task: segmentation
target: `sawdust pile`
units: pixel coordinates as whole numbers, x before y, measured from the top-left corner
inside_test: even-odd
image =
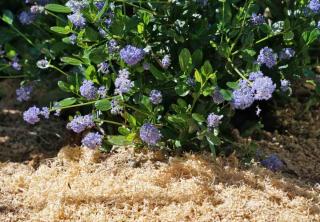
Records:
[[[182,157],[167,158],[160,153],[151,152],[140,154],[135,153],[129,148],[121,148],[111,154],[103,155],[88,150],[66,147],[61,150],[57,158],[47,159],[35,170],[31,166],[15,163],[0,163],[0,221],[147,221],[265,221],[320,221],[320,190],[315,186],[311,187],[290,179],[285,179],[279,175],[273,174],[257,166],[250,170],[240,170],[235,158],[220,160],[215,164],[203,155],[186,155]]]

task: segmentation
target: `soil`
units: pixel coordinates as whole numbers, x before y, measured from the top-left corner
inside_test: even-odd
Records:
[[[266,155],[275,153],[282,159],[286,167],[282,172],[274,173],[263,168],[257,163],[252,163],[250,167],[242,166],[233,153],[227,158],[218,158],[214,163],[208,154],[185,154],[179,157],[170,157],[161,152],[155,151],[138,152],[129,147],[125,148],[115,147],[110,154],[98,153],[77,147],[64,146],[70,139],[63,120],[55,119],[32,126],[25,125],[20,114],[35,101],[25,104],[15,102],[15,90],[18,86],[16,81],[7,80],[0,82],[0,93],[2,97],[0,101],[0,221],[208,221],[320,221],[320,141],[319,105],[312,106],[309,111],[302,114],[305,106],[298,102],[293,102],[277,110],[276,115],[282,127],[272,132],[262,131],[252,138],[237,138],[243,144],[254,143],[258,145],[258,149]]]

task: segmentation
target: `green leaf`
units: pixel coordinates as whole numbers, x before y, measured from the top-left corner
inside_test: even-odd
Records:
[[[238,83],[236,82],[227,82],[226,84],[229,88],[234,89],[238,89],[239,87]]]
[[[165,73],[157,69],[154,65],[150,64],[150,71],[153,76],[158,80],[165,80],[167,77]]]
[[[62,5],[56,4],[48,4],[45,6],[45,10],[46,9],[53,12],[62,13],[68,13],[66,14],[73,12],[67,7]]]
[[[142,34],[144,31],[144,23],[139,23],[137,26],[137,30],[139,34]]]
[[[183,97],[189,94],[190,90],[188,85],[181,83],[177,83],[179,84],[175,87],[175,91],[176,91],[178,95]]]
[[[111,106],[111,102],[107,99],[102,99],[104,100],[100,100],[95,103],[95,107],[99,110],[102,111],[107,111],[111,109],[112,108]]]
[[[137,126],[137,122],[136,118],[132,115],[128,113],[125,113],[125,119],[127,120],[131,127],[133,127],[133,128]]]
[[[78,66],[76,65],[80,65],[83,63],[79,60],[74,58],[68,57],[63,57],[62,56],[61,61],[68,64]]]
[[[95,67],[92,65],[88,66],[88,67],[85,72],[85,75],[86,79],[91,80],[93,80],[95,76],[96,72]]]
[[[198,66],[202,63],[203,57],[203,53],[201,49],[197,49],[192,55],[192,59],[193,63],[194,66]]]
[[[132,145],[132,141],[128,140],[127,136],[117,135],[115,136],[107,136],[107,140],[110,144],[120,146]]]
[[[152,105],[150,101],[149,97],[145,96],[142,96],[142,97],[141,101],[140,101],[143,106],[150,112],[152,111]]]
[[[187,74],[189,74],[191,72],[192,68],[192,58],[189,50],[185,48],[183,49],[182,49],[179,55],[179,63],[182,71],[183,71]]]
[[[289,41],[294,39],[294,33],[291,31],[284,33],[283,38],[285,41]]]
[[[51,29],[50,30],[57,33],[65,35],[69,34],[71,31],[69,27],[67,26],[69,28],[64,27],[54,26],[49,28]]]
[[[9,10],[4,10],[2,18],[3,21],[8,24],[11,25],[13,24],[13,17],[14,17],[12,12]]]
[[[60,101],[59,104],[61,107],[66,107],[74,104],[75,102],[76,104],[77,99],[73,97],[69,97],[71,98],[67,98]]]
[[[192,116],[192,118],[198,122],[199,123],[201,123],[205,121],[205,119],[203,115],[198,113],[193,113]]]
[[[213,69],[209,61],[207,60],[201,68],[201,72],[206,76],[207,76],[213,73]]]
[[[71,92],[70,87],[69,89],[70,86],[64,82],[62,81],[58,81],[58,87],[63,91],[67,92]]]
[[[129,129],[122,126],[118,128],[118,132],[122,135],[126,136],[130,134],[130,130]]]
[[[232,92],[229,90],[221,89],[220,92],[222,95],[224,99],[224,100],[229,101],[233,100],[232,99]]]
[[[201,84],[202,86],[203,82],[201,74],[198,70],[195,70],[195,74],[194,74],[196,82],[202,83]]]

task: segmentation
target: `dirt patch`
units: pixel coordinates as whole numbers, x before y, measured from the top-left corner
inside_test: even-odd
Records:
[[[297,180],[287,179],[256,166],[249,170],[240,170],[234,157],[213,163],[206,155],[186,155],[182,157],[165,158],[161,161],[156,161],[152,152],[142,154],[134,153],[132,149],[121,148],[108,155],[99,154],[94,151],[67,147],[60,151],[58,157],[41,164],[37,170],[27,166],[12,163],[2,164],[0,172],[0,199],[0,221],[149,221],[243,221],[247,220],[258,221],[320,221],[320,188],[302,185]]]
[[[65,129],[65,122],[57,118],[52,118],[48,121],[42,121],[34,126],[29,125],[22,120],[22,112],[32,105],[36,104],[34,99],[32,100],[26,103],[21,103],[17,101],[15,91],[19,86],[19,82],[16,80],[6,80],[0,82],[0,127],[0,161],[21,161],[55,156],[60,148],[65,144],[67,136],[67,132]],[[42,97],[45,93],[41,90],[34,90],[38,97]]]
[[[281,126],[281,130],[277,130],[273,133],[263,131],[260,136],[262,136],[260,140],[254,141],[258,144],[261,151],[267,154],[275,153],[283,160],[286,166],[286,171],[297,177],[310,182],[320,183],[320,125],[320,106],[318,105],[304,113],[306,106],[296,102],[287,105],[283,108],[279,109],[276,114],[276,117],[279,121]]]

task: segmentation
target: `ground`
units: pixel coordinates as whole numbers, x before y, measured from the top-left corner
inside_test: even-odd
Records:
[[[114,147],[111,153],[106,154],[78,147],[63,146],[68,138],[64,127],[65,123],[57,119],[52,122],[45,122],[33,127],[27,126],[21,119],[21,111],[25,108],[13,101],[16,81],[0,83],[0,88],[13,93],[2,98],[0,102],[0,221],[320,221],[320,178],[319,123],[319,106],[312,107],[309,112],[301,114],[302,107],[294,103],[282,108],[277,112],[282,128],[273,132],[262,131],[259,140],[238,138],[243,143],[255,142],[265,154],[276,153],[284,162],[286,166],[282,172],[274,173],[263,168],[257,162],[247,166],[240,164],[234,153],[227,158],[217,158],[214,162],[208,153],[187,153],[180,156],[170,157],[159,151],[135,150],[130,147]]]

